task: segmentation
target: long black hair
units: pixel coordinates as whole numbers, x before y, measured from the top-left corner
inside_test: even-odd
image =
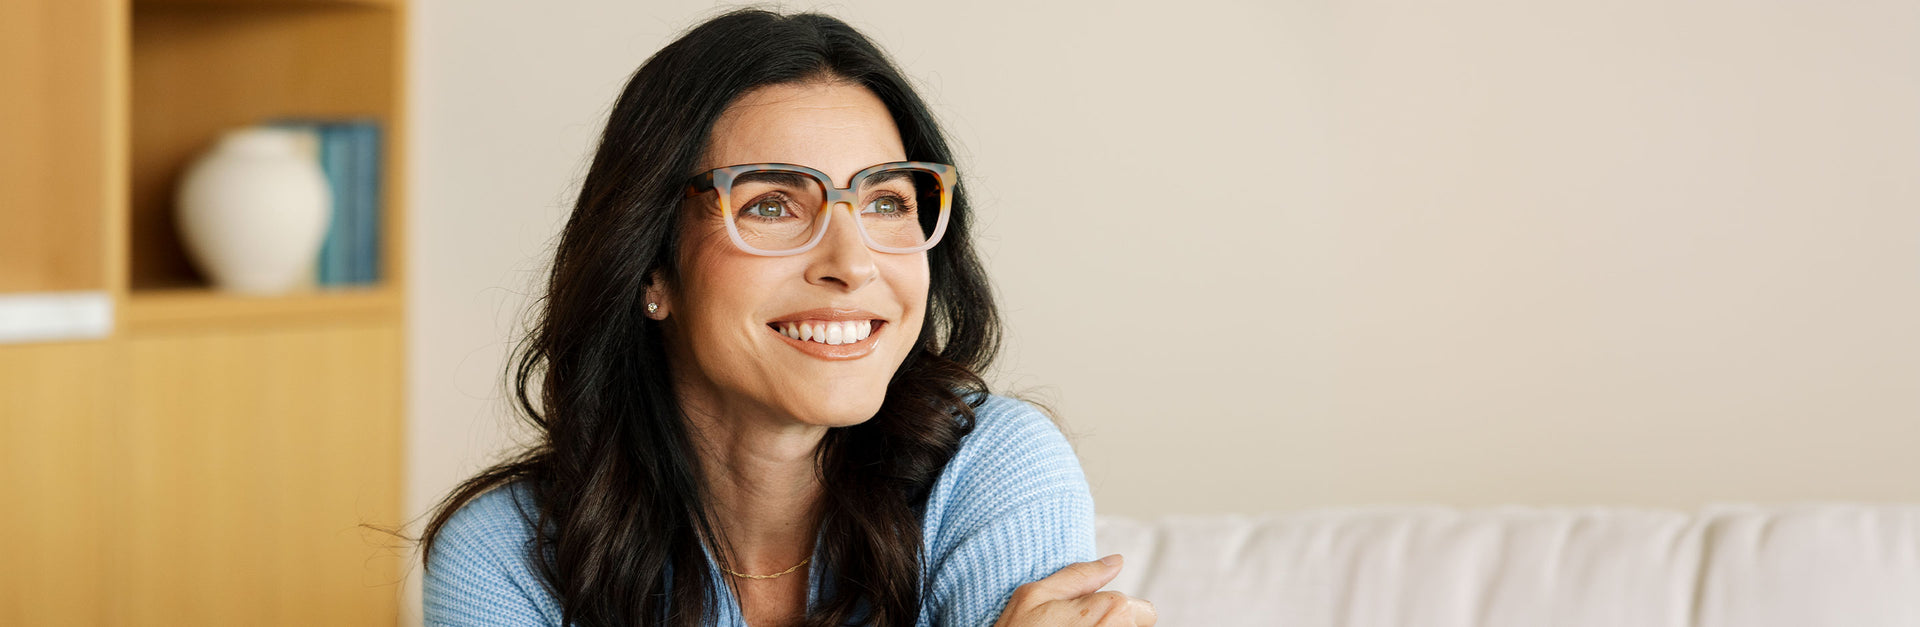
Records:
[[[844,22],[829,16],[740,9],[698,25],[648,59],[630,78],[611,114],[556,251],[546,292],[507,372],[518,410],[539,436],[535,443],[462,483],[439,503],[423,537],[425,561],[440,530],[459,507],[490,490],[518,482],[530,490],[535,511],[523,512],[536,537],[533,557],[570,625],[593,626],[660,624],[691,626],[709,622],[718,601],[701,541],[715,536],[710,504],[687,424],[672,387],[661,327],[644,315],[644,289],[651,274],[673,277],[685,181],[697,168],[716,118],[743,93],[768,85],[825,80],[861,85],[883,101],[897,127],[908,159],[952,163],[952,153],[928,108],[880,48]],[[805,619],[808,626],[842,625],[862,616],[872,625],[912,625],[924,594],[920,517],[932,485],[973,425],[973,411],[988,389],[980,374],[997,354],[1001,329],[989,285],[969,238],[971,218],[964,186],[956,186],[947,234],[928,254],[931,282],[923,331],[891,381],[878,414],[858,425],[829,429],[814,457],[822,481],[820,571],[834,590]]]

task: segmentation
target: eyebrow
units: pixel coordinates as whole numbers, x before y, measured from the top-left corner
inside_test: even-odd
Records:
[[[764,171],[745,172],[734,179],[734,183],[750,182],[767,183],[780,186],[793,187],[809,187],[817,185],[817,181],[811,176],[799,173],[783,171]]]
[[[903,179],[910,179],[913,173],[905,170],[888,170],[870,176],[865,179],[865,183],[869,185],[888,183]]]

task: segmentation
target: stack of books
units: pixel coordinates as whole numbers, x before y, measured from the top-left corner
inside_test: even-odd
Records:
[[[331,188],[333,200],[330,222],[324,242],[314,263],[313,283],[318,286],[357,285],[375,284],[380,280],[382,156],[380,122],[374,118],[283,118],[267,122],[268,126],[299,132],[303,146],[321,167]]]

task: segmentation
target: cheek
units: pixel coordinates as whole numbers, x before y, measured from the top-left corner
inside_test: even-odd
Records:
[[[697,232],[690,232],[683,240],[681,275],[682,292],[676,311],[687,324],[691,340],[710,349],[717,349],[736,343],[742,334],[740,323],[756,310],[761,296],[770,293],[770,286],[764,285],[767,273],[761,258],[747,256],[734,247],[723,228],[702,226]]]
[[[889,270],[889,280],[900,300],[903,312],[907,314],[907,329],[917,335],[919,328],[923,325],[929,300],[930,280],[930,271],[924,252],[907,259],[901,259],[897,266]]]

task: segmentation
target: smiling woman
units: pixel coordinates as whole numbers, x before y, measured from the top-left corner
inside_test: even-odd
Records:
[[[992,394],[979,375],[998,351],[998,316],[970,239],[968,206],[949,149],[926,106],[882,53],[852,28],[828,16],[746,10],[723,15],[693,29],[640,66],[614,108],[558,248],[538,324],[522,345],[512,374],[519,408],[541,438],[532,447],[464,482],[441,502],[424,536],[426,622],[449,625],[1151,625],[1150,604],[1098,588],[1118,573],[1118,558],[1093,562],[1093,505],[1079,462],[1053,422],[1023,402]]]

